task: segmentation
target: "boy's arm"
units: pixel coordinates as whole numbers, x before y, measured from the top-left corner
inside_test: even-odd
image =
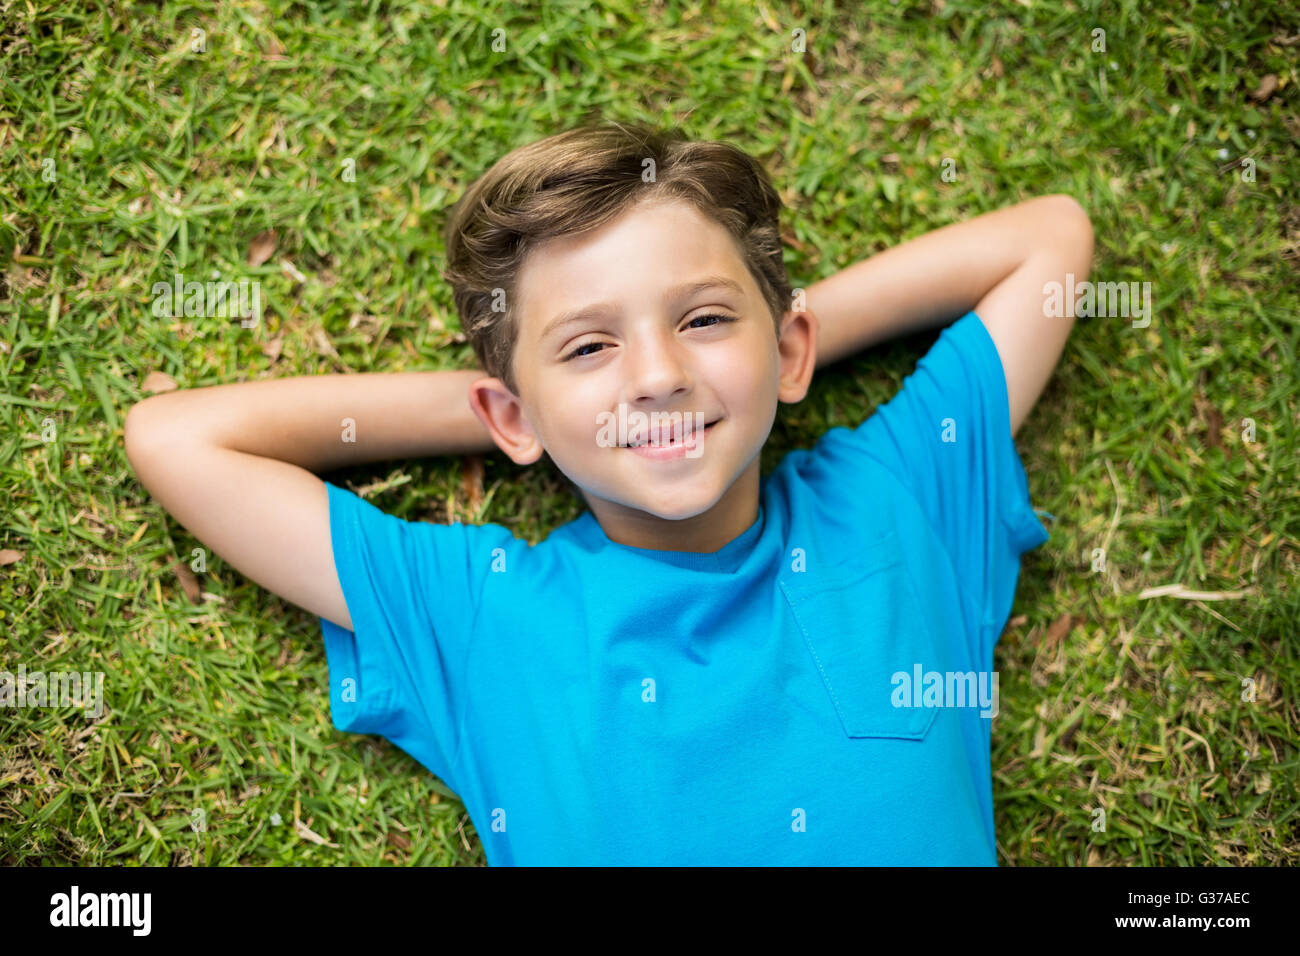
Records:
[[[486,451],[496,445],[467,402],[468,384],[485,373],[472,370],[304,376],[186,390],[149,397],[133,406],[126,418],[124,434],[127,455],[142,484],[184,527],[240,572],[286,600],[351,631],[352,623],[333,561],[327,487],[314,473],[369,461]]]
[[[807,288],[807,308],[818,318],[817,367],[824,366],[888,338],[937,326],[974,309],[982,320],[999,352],[1006,381],[1013,435],[1044,388],[1073,325],[1073,317],[1045,317],[1043,285],[1053,280],[1065,285],[1067,272],[1078,282],[1088,278],[1094,238],[1089,218],[1077,201],[1063,194],[1040,197],[930,232],[857,263]]]

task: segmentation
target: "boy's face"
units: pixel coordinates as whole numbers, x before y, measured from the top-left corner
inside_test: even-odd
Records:
[[[747,529],[757,517],[760,453],[774,420],[777,402],[802,400],[813,372],[815,321],[808,313],[785,313],[779,344],[770,310],[728,232],[685,202],[643,203],[589,234],[551,240],[529,254],[517,279],[514,304],[519,321],[513,364],[520,396],[513,396],[499,379],[481,379],[473,384],[470,402],[503,449],[519,464],[532,463],[544,452],[583,491],[594,516],[611,539],[634,546],[668,550],[715,551]],[[635,449],[627,446],[646,439],[655,442],[684,438],[675,448]],[[658,422],[691,432],[699,424],[708,428],[691,436],[657,431]],[[654,420],[650,413],[680,413],[679,418]]]

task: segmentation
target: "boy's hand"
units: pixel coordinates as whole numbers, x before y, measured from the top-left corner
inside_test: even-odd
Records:
[[[1036,402],[1059,357],[1075,320],[1045,315],[1044,283],[1055,281],[1066,285],[1066,273],[1073,273],[1075,284],[1089,277],[1094,237],[1088,215],[1074,199],[1063,194],[1041,197],[936,230],[871,257],[809,287],[806,305],[819,321],[817,366],[824,366],[888,338],[941,325],[973,309],[983,321],[999,352],[1006,380],[1013,434]]]

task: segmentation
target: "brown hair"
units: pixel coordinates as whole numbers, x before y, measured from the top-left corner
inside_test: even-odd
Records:
[[[547,239],[584,232],[610,221],[633,204],[652,199],[682,198],[725,228],[734,239],[778,325],[790,303],[792,290],[785,269],[779,223],[782,202],[760,163],[739,148],[723,142],[694,142],[677,133],[631,124],[610,123],[577,127],[519,147],[499,160],[471,186],[452,209],[446,227],[446,280],[451,284],[461,323],[486,374],[501,379],[516,395],[513,362],[518,325],[513,284],[528,252]],[[500,290],[505,292],[506,311],[494,311]]]

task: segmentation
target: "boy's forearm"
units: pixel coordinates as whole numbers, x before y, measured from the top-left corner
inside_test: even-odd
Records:
[[[128,421],[133,440],[182,453],[187,445],[199,442],[293,463],[316,473],[365,462],[482,452],[495,448],[489,433],[468,405],[468,385],[485,373],[475,370],[442,371],[298,376],[185,390],[154,396],[138,404]]]
[[[807,307],[819,319],[817,365],[818,369],[882,341],[942,324],[968,312],[990,291],[1038,250],[1071,236],[1080,215],[1077,203],[1067,196],[1054,195],[1037,198],[938,229],[879,253],[808,287]]]

